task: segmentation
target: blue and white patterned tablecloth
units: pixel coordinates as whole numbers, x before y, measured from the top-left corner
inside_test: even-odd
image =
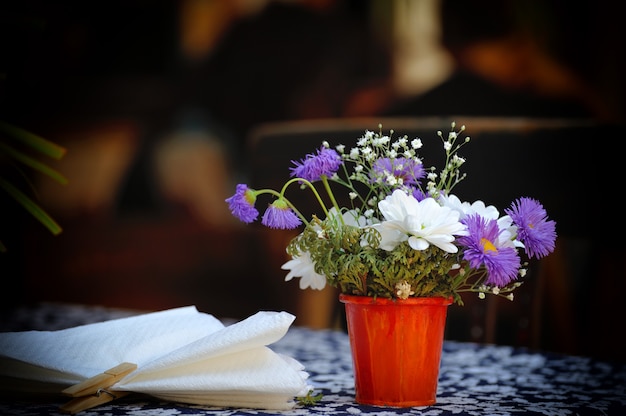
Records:
[[[323,393],[320,403],[310,406],[298,406],[291,411],[270,412],[248,409],[226,409],[162,402],[146,396],[132,395],[81,413],[85,416],[106,415],[159,415],[163,416],[186,415],[307,415],[312,414],[337,415],[501,415],[626,415],[626,364],[610,363],[589,358],[532,352],[505,346],[483,345],[445,341],[442,359],[437,404],[429,407],[399,408],[386,408],[359,405],[354,400],[354,386],[349,341],[346,333],[331,330],[321,331],[293,326],[284,338],[270,347],[276,351],[294,357],[306,366],[316,393]],[[13,325],[38,329],[56,329],[123,316],[127,312],[76,306],[49,305],[12,316]],[[0,415],[56,415],[63,399],[21,399],[6,396],[0,399]]]

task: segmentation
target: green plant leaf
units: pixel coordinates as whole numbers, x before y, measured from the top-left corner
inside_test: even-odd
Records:
[[[45,155],[58,160],[64,156],[66,152],[65,148],[28,131],[22,129],[6,122],[0,121],[0,132],[3,132],[22,143],[36,150]]]
[[[306,396],[297,397],[298,402],[300,405],[307,406],[312,406],[318,403],[323,398],[323,394],[322,393],[316,394],[318,395],[313,396],[313,390],[310,390],[307,394]]]
[[[64,185],[68,183],[68,181],[62,174],[43,163],[23,153],[12,147],[0,142],[0,151],[20,162],[25,165],[30,167],[50,177],[56,181]]]
[[[53,235],[57,235],[61,233],[62,229],[44,210],[25,194],[10,183],[2,178],[0,178],[0,187],[6,191],[10,195],[49,230]]]

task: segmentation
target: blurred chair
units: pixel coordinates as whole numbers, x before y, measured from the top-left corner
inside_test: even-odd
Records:
[[[479,199],[498,208],[501,214],[515,199],[525,196],[537,199],[544,205],[551,219],[557,222],[557,250],[551,255],[533,264],[524,284],[517,292],[515,302],[492,296],[483,301],[468,292],[464,297],[465,307],[452,306],[449,310],[447,339],[522,345],[572,351],[576,349],[581,329],[577,317],[586,306],[577,303],[593,285],[590,281],[592,244],[598,238],[609,238],[603,234],[612,228],[603,204],[582,202],[581,198],[612,194],[611,179],[616,177],[618,162],[614,146],[623,146],[623,142],[615,139],[612,144],[597,144],[594,140],[613,139],[611,126],[602,126],[583,119],[547,119],[460,117],[407,117],[323,119],[279,122],[262,124],[253,129],[247,141],[248,185],[253,188],[280,188],[288,177],[292,160],[299,160],[316,150],[325,139],[332,146],[341,143],[349,147],[367,130],[378,130],[380,124],[385,134],[392,128],[394,137],[406,136],[421,138],[425,146],[419,151],[425,165],[440,167],[444,153],[436,131],[448,132],[452,121],[467,127],[465,133],[472,141],[458,152],[467,160],[463,168],[468,177],[453,190],[460,198],[470,201]],[[341,324],[336,311],[342,311],[334,289],[319,292],[308,289],[299,293],[298,314],[300,323],[316,327]],[[300,231],[280,232],[268,229],[266,246],[269,272],[281,277],[280,265],[289,259],[285,249],[287,242]],[[287,196],[299,206],[311,207],[311,215],[317,205],[309,192],[294,187]],[[581,186],[592,169],[600,169],[606,181],[594,181],[592,187],[585,188]],[[582,225],[592,217],[595,226]],[[296,280],[285,284],[298,286]]]

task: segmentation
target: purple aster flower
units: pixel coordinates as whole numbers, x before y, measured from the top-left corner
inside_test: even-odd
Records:
[[[238,184],[236,188],[236,193],[231,197],[225,200],[229,205],[230,210],[233,215],[243,222],[247,223],[251,223],[255,221],[259,214],[254,205],[256,201],[256,193],[244,184]]]
[[[412,195],[416,200],[421,201],[428,197],[429,196],[425,193],[419,188],[413,188],[412,191]]]
[[[284,199],[278,199],[269,205],[262,218],[262,224],[270,228],[279,229],[296,229],[301,223],[301,221],[291,208],[290,209]]]
[[[319,180],[322,175],[329,177],[336,173],[342,163],[341,156],[334,150],[322,146],[317,152],[317,154],[309,154],[299,162],[293,161],[291,162],[296,166],[290,168],[292,177],[298,177],[313,182]]]
[[[393,159],[389,158],[381,158],[376,160],[372,166],[372,181],[375,181],[380,178],[384,180],[390,175],[402,180],[402,184],[408,186],[417,185],[421,179],[425,176],[425,171],[423,167],[423,164],[413,159],[409,159],[401,157]]]
[[[472,214],[465,218],[462,222],[466,224],[469,235],[457,238],[458,243],[464,246],[464,259],[469,262],[470,267],[477,269],[484,265],[488,273],[485,284],[501,287],[505,286],[516,279],[518,271],[521,265],[521,261],[515,247],[499,247],[498,244],[500,231],[496,219],[489,220],[476,214]]]
[[[527,197],[523,197],[514,202],[509,209],[505,209],[506,214],[510,216],[513,222],[518,228],[518,233],[517,237],[525,246],[525,250],[529,257],[541,258],[546,256],[555,249],[556,231],[556,223],[551,220],[547,220],[547,214],[543,206],[536,200]]]

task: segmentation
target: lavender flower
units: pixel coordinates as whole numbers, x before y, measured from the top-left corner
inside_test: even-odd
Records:
[[[393,159],[387,158],[382,158],[378,159],[373,163],[371,173],[373,182],[380,180],[390,185],[395,186],[399,185],[414,186],[419,184],[419,180],[425,177],[425,171],[422,163],[414,159],[401,157]]]
[[[238,219],[245,223],[251,223],[255,221],[259,214],[258,210],[256,209],[254,205],[256,201],[256,193],[244,184],[238,184],[236,188],[236,193],[231,197],[224,200],[228,203],[231,213]]]
[[[541,204],[532,198],[522,197],[515,201],[509,209],[504,210],[511,218],[514,224],[518,227],[517,236],[520,241],[524,244],[525,250],[529,257],[541,258],[546,256],[554,250],[556,237],[556,223],[551,220],[547,220],[547,213]]]
[[[279,198],[269,205],[262,218],[262,224],[270,228],[277,229],[296,229],[301,223],[300,219],[297,216],[289,207],[285,200],[281,198]]]
[[[298,177],[313,182],[319,180],[322,176],[331,177],[339,168],[342,164],[342,159],[336,151],[322,146],[317,152],[317,154],[309,154],[303,159],[300,162],[292,161],[295,167],[290,168],[292,177]]]
[[[422,189],[418,188],[413,188],[411,194],[416,200],[421,201],[427,198],[428,196]]]
[[[500,245],[499,238],[500,231],[498,225],[497,220],[487,219],[476,214],[473,214],[466,217],[462,222],[466,224],[469,235],[458,238],[458,243],[465,246],[463,257],[469,264],[471,268],[478,269],[483,265],[489,274],[485,282],[488,285],[494,285],[500,287],[504,287],[512,281],[516,279],[518,271],[521,266],[521,262],[518,254],[514,247]]]

